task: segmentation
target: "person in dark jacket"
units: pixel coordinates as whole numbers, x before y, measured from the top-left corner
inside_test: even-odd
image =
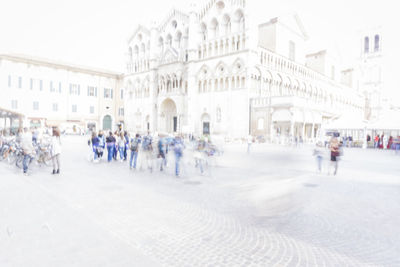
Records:
[[[99,146],[100,140],[95,131],[94,133],[93,131],[92,135],[91,142],[94,155],[94,161],[98,161],[97,160],[99,157]]]
[[[108,154],[108,162],[111,162],[114,156],[114,150],[116,142],[116,141],[115,137],[114,137],[112,132],[110,130],[109,135],[106,139],[107,148]]]

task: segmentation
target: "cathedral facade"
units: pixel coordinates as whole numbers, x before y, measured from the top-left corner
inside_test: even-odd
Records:
[[[306,55],[305,48],[308,37],[298,16],[294,14],[260,22],[253,19],[251,10],[256,7],[257,1],[233,0],[210,0],[202,7],[192,6],[189,12],[185,13],[174,9],[168,14],[162,23],[154,23],[148,27],[139,24],[128,41],[127,64],[127,72],[124,78],[125,98],[125,127],[128,131],[141,133],[148,132],[183,133],[219,135],[235,138],[245,137],[249,134],[256,136],[262,135],[271,140],[293,137],[301,137],[305,140],[311,140],[321,134],[324,124],[348,114],[362,119],[364,102],[361,94],[345,83],[351,73],[347,72],[343,73],[337,68],[330,66],[324,54]],[[347,76],[343,81],[342,74]]]

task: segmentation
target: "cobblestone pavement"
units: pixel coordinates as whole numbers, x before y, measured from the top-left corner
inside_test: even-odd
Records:
[[[245,266],[400,266],[400,163],[400,157],[385,151],[346,150],[337,176],[327,176],[326,159],[322,175],[315,172],[315,162],[309,147],[293,148],[268,145],[255,145],[249,156],[244,145],[231,145],[226,147],[224,156],[217,159],[216,166],[202,176],[195,172],[188,154],[182,179],[172,176],[172,165],[166,173],[128,170],[127,163],[118,162],[94,164],[86,161],[87,149],[84,138],[68,137],[63,140],[62,175],[50,176],[50,170],[33,170],[30,176],[24,177],[12,166],[0,162],[0,266]]]

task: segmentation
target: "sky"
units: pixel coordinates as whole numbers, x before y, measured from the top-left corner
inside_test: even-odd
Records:
[[[0,53],[8,52],[24,54],[120,72],[124,72],[127,41],[138,24],[149,25],[152,20],[162,21],[173,7],[187,12],[191,0],[185,0],[33,0],[0,0]],[[388,82],[396,76],[394,65],[400,59],[396,50],[400,45],[396,27],[400,24],[400,19],[396,12],[395,0],[246,0],[257,1],[258,11],[255,15],[266,21],[273,17],[290,12],[298,13],[310,38],[308,50],[320,50],[324,48],[336,49],[342,57],[345,65],[349,65],[359,54],[359,31],[365,29],[376,26],[384,26],[387,33],[383,38],[385,51],[385,57],[388,67],[387,76]],[[196,3],[204,2],[197,0]]]

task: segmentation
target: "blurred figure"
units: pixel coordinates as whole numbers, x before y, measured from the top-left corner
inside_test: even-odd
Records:
[[[195,168],[199,168],[201,173],[202,175],[204,171],[204,170],[203,166],[205,153],[205,143],[204,141],[199,139],[195,145],[194,157],[195,163]]]
[[[374,147],[376,150],[379,146],[379,137],[377,134],[374,139]]]
[[[118,150],[118,141],[119,135],[118,131],[115,131],[113,136],[115,140],[114,144],[113,155],[113,159],[116,160],[117,160]]]
[[[98,137],[99,141],[98,148],[97,147],[98,151],[98,159],[101,160],[103,156],[104,151],[106,143],[106,139],[104,134],[103,131],[99,131]]]
[[[130,169],[136,169],[138,153],[139,149],[139,145],[141,142],[139,134],[136,134],[135,138],[131,139],[130,142],[130,149],[131,153],[130,160]]]
[[[251,135],[249,134],[247,138],[247,145],[248,143],[247,150],[248,155],[250,152],[251,146],[253,142],[253,139]]]
[[[176,136],[173,142],[173,146],[175,157],[175,173],[176,177],[180,177],[180,162],[183,155],[183,151],[185,147],[182,140],[180,136]]]
[[[339,146],[339,142],[337,138],[336,137],[332,137],[329,147],[330,147],[331,157],[331,168],[333,165],[334,171],[333,175],[336,175],[338,168],[338,162],[340,154]],[[328,174],[329,175],[330,173],[330,169],[329,167]]]
[[[317,170],[320,174],[322,170],[323,151],[322,144],[318,143],[317,142],[315,149],[314,148],[313,154],[316,158],[317,166]]]
[[[118,149],[120,157],[120,162],[123,162],[124,158],[125,142],[125,138],[122,132],[118,135],[117,141]]]
[[[111,162],[114,156],[114,150],[116,141],[115,137],[114,137],[112,132],[110,130],[109,135],[106,139],[107,148],[108,154],[108,162]]]
[[[152,153],[153,155],[152,138],[149,132],[147,135],[143,137],[142,145],[142,149],[145,162],[146,166],[146,168],[150,170],[151,173],[153,169],[153,160]]]
[[[37,144],[38,140],[39,133],[37,129],[37,127],[35,127],[32,132],[32,140],[35,145]]]
[[[125,144],[124,151],[124,161],[128,160],[127,159],[127,154],[129,147],[129,135],[125,130],[124,135]]]
[[[165,167],[167,162],[166,159],[166,148],[165,139],[160,135],[159,134],[159,139],[157,143],[158,153],[157,158],[161,159],[160,166],[160,171],[163,171],[164,167]]]
[[[97,162],[99,154],[99,150],[98,152],[99,146],[99,139],[96,133],[97,132],[92,132],[92,136],[90,141],[92,146],[93,156],[93,161],[96,162]]]
[[[35,152],[32,142],[32,133],[27,129],[29,128],[24,128],[24,132],[21,136],[20,140],[24,155],[23,162],[23,171],[24,175],[28,175],[27,173],[29,164],[33,158],[33,156]]]
[[[57,129],[53,129],[53,134],[51,144],[51,153],[53,166],[53,170],[52,174],[60,174],[60,162],[61,146],[60,131]]]
[[[385,135],[383,135],[382,146],[384,147],[382,147],[385,151],[387,149],[388,143],[388,137]]]

